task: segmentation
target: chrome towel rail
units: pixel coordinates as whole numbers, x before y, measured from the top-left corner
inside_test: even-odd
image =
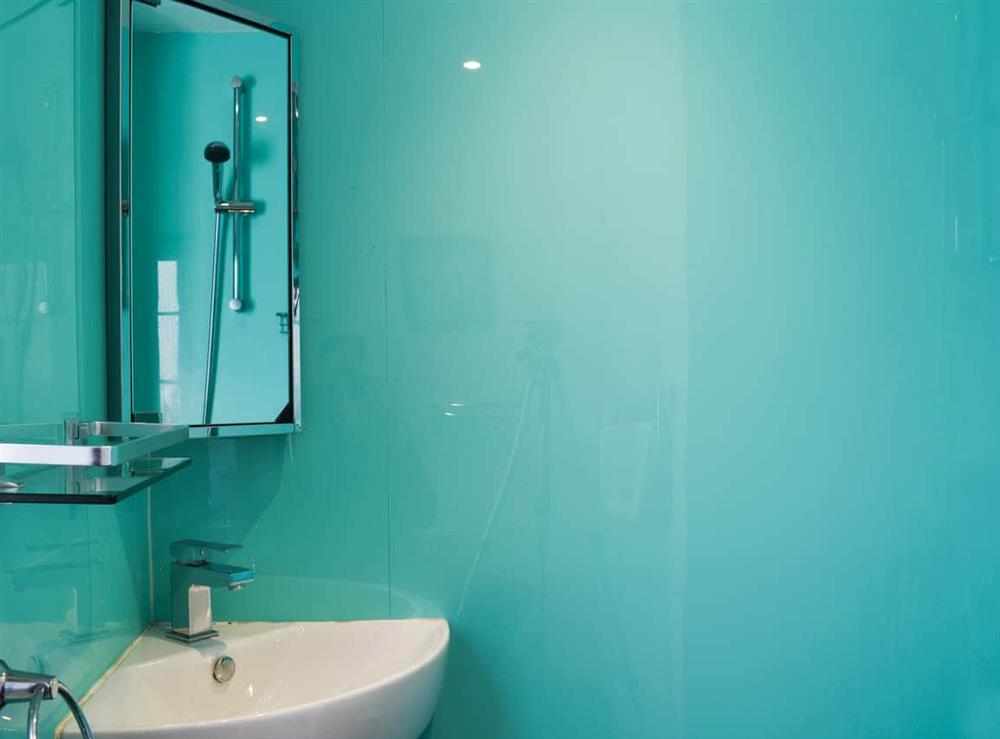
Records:
[[[29,429],[37,430],[39,426],[0,426],[0,464],[44,465],[55,466],[109,467],[122,465],[189,439],[189,428],[185,426],[156,424],[69,420],[65,422],[65,443],[28,443],[3,441],[7,438],[16,438],[20,432]],[[89,443],[91,439],[102,439],[107,443]],[[113,443],[107,439],[120,439]]]

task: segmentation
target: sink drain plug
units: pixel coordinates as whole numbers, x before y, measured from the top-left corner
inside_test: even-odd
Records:
[[[236,664],[234,659],[227,654],[218,658],[215,663],[213,669],[213,676],[216,682],[223,683],[230,681],[236,673]]]

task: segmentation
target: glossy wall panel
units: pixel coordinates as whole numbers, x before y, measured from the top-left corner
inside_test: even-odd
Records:
[[[995,628],[1000,596],[993,583],[998,560],[993,541],[997,397],[992,381],[999,357],[993,319],[1000,295],[993,271],[996,154],[994,125],[996,62],[990,50],[999,20],[993,3],[746,5],[692,5],[684,14],[688,66],[700,84],[688,88],[688,241],[691,336],[688,466],[688,559],[685,628],[685,721],[692,737],[723,737],[753,730],[758,737],[988,737],[1000,731]]]
[[[421,594],[453,624],[455,639],[446,689],[432,733],[433,737],[668,737],[680,658],[677,572],[671,568],[683,495],[688,369],[687,275],[685,271],[686,173],[683,67],[678,5],[652,3],[390,3],[385,4],[386,187],[389,378],[390,382],[389,475],[393,592]],[[483,64],[476,72],[462,67],[469,58]]]
[[[1000,735],[994,487],[997,479],[996,229],[996,36],[1000,14],[993,3],[314,2],[243,0],[245,4],[298,27],[302,35],[305,433],[290,440],[229,440],[197,447],[191,477],[160,486],[154,505],[157,611],[163,615],[166,543],[186,535],[240,540],[263,577],[251,589],[218,599],[223,618],[268,618],[445,615],[453,626],[452,660],[431,738],[778,739],[821,737],[986,739]]]
[[[105,411],[103,228],[103,5],[91,0],[40,3],[15,0],[0,4],[0,356],[0,423],[50,422],[69,417],[101,417]],[[140,495],[115,508],[0,505],[0,656],[15,667],[53,672],[80,694],[99,676],[149,621],[146,496]],[[23,704],[0,711],[0,736],[24,737],[25,715]],[[42,723],[48,737],[62,709],[47,702]]]

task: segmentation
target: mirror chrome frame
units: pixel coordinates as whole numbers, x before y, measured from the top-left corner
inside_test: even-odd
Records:
[[[132,8],[134,1],[159,5],[159,0],[106,0],[106,98],[105,121],[106,143],[106,227],[108,403],[109,417],[124,422],[147,420],[136,415],[133,399],[132,242],[131,204],[132,166]],[[289,276],[288,283],[289,331],[289,401],[292,406],[292,421],[225,424],[191,424],[190,438],[231,437],[295,433],[302,430],[298,176],[299,79],[298,38],[292,29],[271,19],[221,0],[175,0],[184,4],[258,27],[285,37],[288,42],[288,147]]]

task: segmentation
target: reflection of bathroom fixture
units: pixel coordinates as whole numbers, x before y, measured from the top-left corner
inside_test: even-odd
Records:
[[[92,731],[79,705],[72,694],[55,676],[14,670],[4,661],[0,659],[0,710],[8,703],[29,702],[27,722],[27,739],[38,739],[38,721],[42,700],[52,700],[57,694],[63,698],[75,719],[81,735],[87,739],[93,739]]]
[[[224,142],[214,141],[208,144],[203,152],[206,160],[212,163],[213,187],[214,198],[217,205],[222,199],[222,164],[230,159],[230,151]]]
[[[243,229],[242,217],[255,213],[256,209],[253,202],[242,200],[242,97],[245,87],[242,77],[236,76],[232,78],[233,98],[233,142],[232,159],[233,175],[231,196],[227,201],[222,198],[222,165],[230,159],[230,150],[223,142],[213,141],[206,146],[204,153],[206,160],[212,163],[212,176],[215,217],[212,273],[207,356],[203,396],[202,423],[210,424],[214,380],[214,360],[217,342],[215,321],[218,301],[219,262],[221,249],[222,217],[227,214],[232,215],[233,252],[232,297],[228,304],[230,309],[236,312],[242,311],[245,306],[242,299]]]
[[[181,2],[164,0],[157,11],[140,0],[106,0],[106,38],[106,264],[109,415],[124,420],[141,420],[154,411],[171,423],[191,423],[194,438],[281,434],[301,431],[298,215],[295,184],[298,48],[296,36],[280,24],[216,0]],[[226,54],[227,61],[178,77],[167,72],[171,65],[134,63],[154,52],[157,40],[188,60],[186,43],[203,32],[255,44],[256,52]],[[154,182],[182,191],[199,169],[204,180],[196,198],[165,218],[162,213]],[[198,130],[164,117],[194,109],[208,116],[194,149],[180,139]],[[212,281],[216,291],[211,359],[206,351]],[[213,281],[213,218],[219,214],[218,278]],[[289,312],[288,335],[279,334],[275,312]],[[200,250],[185,237],[179,246],[175,236],[194,227]],[[47,299],[53,316],[59,309],[51,296],[37,296],[30,308]],[[216,139],[221,143],[199,162],[205,146]],[[3,397],[0,406],[9,411],[17,397]],[[173,144],[157,139],[157,122]],[[176,167],[170,158],[180,155],[188,161]],[[255,239],[266,236],[266,248],[257,249]],[[269,120],[256,124],[258,114]]]
[[[473,561],[466,575],[461,592],[456,614],[456,622],[460,620],[463,612],[470,587],[478,569],[484,550],[492,532],[501,506],[505,497],[510,477],[516,460],[529,403],[531,399],[534,381],[530,379],[525,388],[515,427],[511,446],[500,482],[489,514],[482,530]],[[455,410],[444,412],[447,417],[455,416],[457,410],[463,408],[464,404],[456,403],[450,406]]]
[[[562,331],[558,322],[546,319],[537,319],[527,322],[527,347],[518,352],[517,360],[525,365],[530,372],[521,403],[510,450],[492,507],[484,525],[472,564],[466,575],[456,613],[456,621],[460,621],[471,586],[487,544],[492,534],[498,515],[507,493],[508,485],[521,443],[522,433],[532,395],[537,391],[541,430],[541,470],[540,489],[545,496],[551,488],[550,469],[551,445],[551,400],[553,379],[558,376],[558,363],[554,352]],[[451,403],[443,415],[450,417],[465,415],[466,403]]]
[[[233,183],[231,203],[217,203],[216,208],[217,213],[225,206],[221,212],[233,213],[233,269],[232,298],[229,302],[230,309],[237,312],[243,310],[243,302],[241,298],[242,223],[240,216],[252,214],[255,210],[253,203],[242,201],[241,173],[242,167],[242,97],[245,87],[241,77],[235,75],[232,80],[233,94]]]
[[[221,224],[223,213],[218,207],[222,200],[222,165],[230,159],[230,150],[223,142],[213,141],[208,144],[204,151],[205,159],[212,164],[213,196],[216,204],[213,249],[213,262],[211,282],[207,351],[203,401],[203,423],[208,423],[209,418],[215,348],[215,327],[216,307],[218,299],[218,276],[221,245]]]
[[[248,568],[216,563],[207,560],[210,553],[222,553],[242,548],[238,545],[188,539],[171,543],[170,552],[175,561],[171,564],[171,628],[167,636],[176,640],[189,643],[203,640],[219,635],[212,627],[211,587],[226,587],[232,590],[239,590],[254,580],[254,571]]]

